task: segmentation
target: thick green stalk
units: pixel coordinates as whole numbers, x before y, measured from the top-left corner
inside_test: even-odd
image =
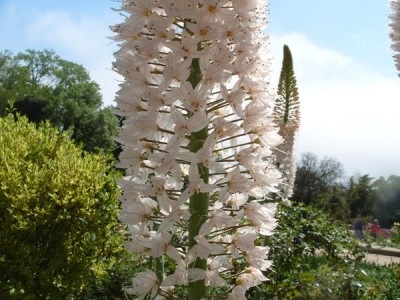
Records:
[[[198,235],[199,230],[203,223],[206,222],[209,203],[209,193],[196,193],[189,199],[189,210],[191,215],[189,222],[189,247],[191,248],[197,244],[194,237]],[[198,300],[205,299],[207,292],[204,280],[194,281],[189,283],[189,287],[188,300]],[[199,131],[191,134],[189,145],[189,150],[194,153],[201,149],[208,134],[208,129],[206,127]],[[199,64],[199,59],[196,58],[192,60],[191,67],[191,71],[188,80],[192,85],[194,89],[201,80],[202,76]],[[208,183],[209,171],[203,164],[198,164],[199,173],[204,182]],[[196,259],[191,265],[190,267],[206,270],[207,266],[207,261],[204,259]]]

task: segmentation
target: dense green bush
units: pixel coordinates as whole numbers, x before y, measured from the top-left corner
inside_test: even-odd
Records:
[[[331,295],[337,295],[339,299],[351,299],[350,295],[356,294],[358,289],[357,280],[358,266],[363,256],[362,252],[358,245],[349,234],[346,228],[340,223],[328,218],[324,213],[309,206],[299,204],[294,206],[280,206],[277,215],[279,222],[277,233],[265,242],[271,247],[270,256],[273,261],[273,270],[266,276],[271,279],[262,288],[263,299],[330,299]]]
[[[347,229],[345,225],[330,218],[322,212],[312,207],[300,204],[292,206],[280,206],[277,213],[279,224],[275,235],[265,241],[270,247],[270,257],[273,261],[273,269],[265,274],[270,280],[258,288],[252,290],[247,299],[302,299],[306,300],[315,299],[345,300],[358,299],[400,299],[400,266],[395,264],[387,266],[377,266],[363,261],[364,254],[352,234]]]
[[[400,299],[400,265],[395,263],[389,265],[381,266],[373,264],[368,264],[366,263],[362,265],[363,273],[362,282],[361,280],[362,288],[362,295],[359,299],[374,299],[385,300]]]
[[[114,268],[121,253],[121,235],[118,235],[119,225],[115,216],[118,210],[117,189],[111,163],[106,156],[84,153],[82,149],[73,144],[66,134],[58,132],[47,124],[37,127],[25,119],[8,116],[0,120],[0,219],[2,223],[0,227],[0,294],[7,299],[66,299],[79,294],[89,285],[93,285],[93,278],[111,277],[105,274]]]

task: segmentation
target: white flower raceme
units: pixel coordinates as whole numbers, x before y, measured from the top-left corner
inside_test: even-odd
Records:
[[[393,13],[390,16],[391,21],[390,25],[391,29],[390,36],[393,42],[392,47],[392,48],[395,52],[394,56],[393,57],[395,61],[396,67],[399,72],[399,77],[400,75],[400,1],[398,0],[393,0],[390,2],[391,8]]]
[[[280,181],[280,174],[270,162],[271,149],[282,141],[271,119],[274,98],[268,91],[269,62],[268,57],[268,41],[264,31],[266,23],[266,0],[122,0],[121,14],[126,17],[124,23],[111,27],[121,48],[115,54],[114,69],[124,77],[116,97],[117,106],[116,113],[124,119],[117,139],[122,148],[117,167],[126,169],[126,177],[120,181],[122,209],[118,219],[129,226],[130,240],[124,244],[153,270],[139,273],[127,291],[140,297],[147,293],[165,298],[177,286],[189,285],[189,300],[191,283],[201,281],[205,286],[218,287],[222,293],[230,292],[229,299],[244,299],[246,290],[266,280],[260,270],[266,270],[271,265],[267,258],[268,249],[259,244],[259,235],[271,235],[276,225],[274,205],[261,204],[268,192],[274,192]],[[175,262],[176,268],[168,275],[154,265],[167,255]],[[233,266],[233,259],[243,262],[244,272]],[[191,294],[204,293],[195,299],[206,298],[205,288]]]

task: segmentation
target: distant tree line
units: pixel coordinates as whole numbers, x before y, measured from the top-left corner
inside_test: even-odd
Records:
[[[353,176],[347,179],[343,177],[343,165],[335,159],[327,157],[320,159],[314,153],[303,153],[297,164],[293,198],[291,199],[295,202],[301,202],[308,205],[313,205],[327,212],[333,217],[339,220],[348,221],[355,218],[359,215],[368,220],[378,219],[382,227],[386,228],[390,228],[395,221],[399,222],[400,218],[400,176],[392,175],[387,178],[382,177],[375,179],[368,174]]]

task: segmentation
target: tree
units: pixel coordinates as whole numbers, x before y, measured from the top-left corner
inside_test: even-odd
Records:
[[[0,115],[5,115],[9,106],[12,106],[16,99],[23,98],[23,95],[26,94],[25,90],[27,86],[26,84],[28,76],[26,70],[19,67],[11,52],[6,50],[6,51],[0,53]],[[20,88],[15,88],[18,86]]]
[[[85,153],[70,140],[66,133],[60,133],[48,123],[38,127],[23,117],[8,116],[0,119],[0,217],[2,224],[0,228],[0,294],[6,299],[66,299],[81,292],[92,279],[103,272],[108,272],[117,252],[121,251],[121,236],[116,233],[120,225],[116,220],[118,209],[118,192],[110,161],[105,155]]]
[[[379,221],[382,227],[391,228],[395,222],[400,222],[400,176],[392,175],[386,179],[382,177],[373,182],[373,189],[375,190],[376,202],[376,210],[374,211],[374,215]]]
[[[299,97],[296,78],[294,74],[292,55],[288,46],[284,45],[283,50],[284,52],[281,72],[278,85],[277,98],[275,102],[273,115],[275,123],[279,126],[279,133],[283,138],[283,142],[275,148],[274,153],[276,155],[277,165],[283,175],[284,182],[281,185],[282,196],[286,198],[291,196],[293,192],[294,179],[295,175],[294,146],[295,135],[300,125],[300,108]]]
[[[361,176],[354,176],[350,177],[348,187],[348,202],[350,207],[351,217],[354,218],[358,215],[365,216],[373,216],[376,209],[376,193],[372,185],[373,179],[370,175],[366,174]]]
[[[83,144],[84,150],[93,151],[98,148],[108,151],[114,149],[116,145],[112,139],[117,133],[118,120],[109,107],[102,108],[102,100],[98,84],[91,80],[88,71],[80,65],[62,59],[52,51],[48,50],[39,51],[28,50],[13,56],[8,50],[0,54],[0,115],[7,115],[7,106],[12,105],[17,112],[27,116],[29,120],[36,123],[47,119],[54,126],[62,130],[68,130],[75,141]]]
[[[316,201],[315,206],[321,209],[325,213],[329,215],[332,218],[336,220],[340,220],[344,222],[348,222],[350,215],[350,208],[348,204],[347,197],[347,191],[345,187],[341,185],[334,185],[328,192],[318,195]]]
[[[293,200],[307,204],[316,203],[318,196],[329,191],[340,182],[339,181],[343,175],[343,165],[334,158],[325,157],[320,162],[316,155],[312,153],[303,153],[300,160],[297,165],[294,189]]]

